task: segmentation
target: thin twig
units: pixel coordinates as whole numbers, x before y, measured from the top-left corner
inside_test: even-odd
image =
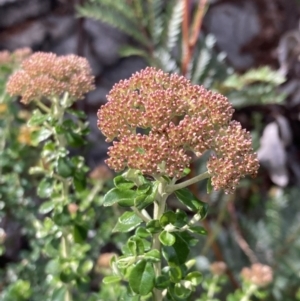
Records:
[[[197,42],[199,37],[199,33],[201,29],[204,15],[205,13],[205,9],[207,4],[207,0],[199,0],[198,7],[198,8],[196,12],[192,27],[192,30],[190,39],[189,44],[192,49],[193,50]]]
[[[258,260],[255,254],[247,242],[243,237],[241,229],[240,229],[236,213],[233,199],[232,201],[227,202],[228,213],[229,212],[234,229],[235,233],[235,237],[236,241],[240,247],[248,257],[252,264],[258,262]]]
[[[300,226],[299,224],[295,232],[294,230],[290,235],[289,234],[283,243],[281,248],[275,252],[274,257],[277,260],[274,260],[273,269],[274,271],[278,266],[279,262],[281,262],[281,260],[282,256],[289,252],[290,249],[291,251],[291,245],[299,238],[300,234]]]
[[[181,71],[182,75],[186,75],[188,62],[190,56],[189,51],[189,21],[190,23],[189,16],[189,7],[190,1],[188,0],[181,0],[184,1],[184,11],[182,25],[182,54],[183,52]]]
[[[183,49],[183,53],[182,66],[181,71],[183,75],[186,75],[188,68],[188,66],[193,56],[194,51],[196,44],[198,40],[200,30],[201,30],[203,18],[205,13],[205,9],[207,4],[207,0],[199,0],[197,10],[195,16],[193,20],[191,35],[189,37],[189,26],[190,22],[189,11],[189,0],[182,0],[185,1],[184,6],[184,12],[182,26],[182,31],[183,41],[182,45]]]
[[[207,219],[204,219],[203,222],[204,228],[206,229],[207,233],[207,237],[208,241],[210,241],[213,252],[217,261],[221,261],[225,262],[225,258],[224,257],[221,249],[218,242],[215,240],[216,236],[214,236],[214,234]],[[232,272],[229,268],[227,268],[226,273],[227,276],[231,283],[234,288],[239,288],[239,284],[236,280]],[[202,198],[199,196],[198,185],[194,184],[190,186],[190,188],[193,194],[200,199]],[[190,179],[196,176],[196,167],[193,163],[191,166],[191,172],[189,175]]]

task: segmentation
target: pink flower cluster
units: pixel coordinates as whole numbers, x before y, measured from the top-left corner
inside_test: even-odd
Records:
[[[51,97],[59,96],[68,91],[70,98],[79,99],[85,94],[93,89],[93,78],[90,67],[86,59],[75,55],[68,55],[59,57],[52,53],[47,53],[37,52],[24,61],[21,66],[21,69],[12,76],[10,78],[7,84],[7,91],[12,95],[21,95],[22,97],[21,102],[26,103],[26,104],[33,100],[39,100],[43,98],[51,99]]]
[[[249,268],[246,267],[242,269],[241,274],[241,275],[246,281],[258,286],[259,287],[264,287],[270,284],[273,280],[273,272],[270,266],[264,265],[260,263],[255,263]]]
[[[109,101],[98,110],[98,127],[107,138],[107,142],[117,139],[109,149],[107,164],[116,171],[121,171],[127,167],[140,170],[145,174],[153,175],[158,174],[179,178],[183,176],[183,170],[190,165],[192,158],[192,153],[199,157],[206,151],[212,151],[212,155],[208,163],[208,170],[212,177],[212,183],[217,190],[223,188],[228,192],[234,191],[239,179],[247,174],[256,175],[259,164],[251,146],[251,137],[246,131],[242,129],[239,123],[231,120],[234,109],[226,98],[220,94],[209,91],[201,86],[191,84],[185,77],[174,74],[170,75],[154,68],[149,67],[136,73],[130,78],[115,84],[107,97]]]
[[[16,49],[14,52],[10,52],[6,50],[2,51],[0,51],[0,66],[3,65],[7,65],[13,67],[18,67],[19,64],[25,59],[32,54],[32,52],[30,48],[25,48]]]

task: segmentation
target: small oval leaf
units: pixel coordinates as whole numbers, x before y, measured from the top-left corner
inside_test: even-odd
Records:
[[[128,232],[136,228],[143,220],[139,217],[133,212],[125,212],[118,220],[118,221],[115,227],[114,226],[113,232]]]
[[[104,197],[103,205],[106,206],[110,206],[116,203],[123,204],[128,204],[129,206],[133,206],[134,204],[134,199],[136,196],[136,192],[132,190],[125,190],[117,188],[112,188],[114,189],[109,190]]]
[[[54,207],[54,202],[52,201],[48,201],[46,202],[45,202],[41,205],[39,209],[39,213],[44,214],[46,214],[52,211]]]
[[[167,246],[171,246],[175,243],[176,239],[174,235],[166,231],[162,231],[159,236],[159,239],[163,245]]]
[[[123,279],[119,276],[111,275],[112,276],[107,276],[103,278],[103,283],[108,284],[115,283],[120,281]]]
[[[129,284],[131,288],[134,292],[143,296],[148,295],[146,294],[150,293],[154,286],[155,278],[155,274],[153,266],[151,263],[144,260],[138,262],[135,267],[131,270],[129,277]]]

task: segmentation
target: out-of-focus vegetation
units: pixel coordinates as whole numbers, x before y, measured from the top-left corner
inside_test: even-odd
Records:
[[[102,278],[112,273],[109,262],[113,252],[119,252],[126,238],[121,235],[111,235],[111,231],[123,210],[118,207],[102,210],[102,197],[112,184],[103,166],[97,169],[91,174],[82,157],[70,155],[84,150],[83,138],[87,133],[88,126],[83,113],[66,112],[69,108],[63,108],[62,114],[66,111],[64,128],[55,128],[64,135],[75,132],[75,136],[65,139],[69,142],[63,150],[56,147],[49,133],[49,127],[56,126],[54,121],[44,112],[31,106],[25,107],[6,93],[5,84],[11,74],[17,70],[21,61],[14,59],[17,54],[11,53],[8,60],[0,60],[0,215],[1,222],[0,237],[1,260],[0,265],[0,301],[29,301],[48,300],[54,301],[87,300],[91,301],[106,300],[134,300],[125,298],[125,287],[117,284],[107,285],[101,283]],[[263,171],[256,180],[245,179],[235,194],[229,196],[217,191],[207,197],[206,187],[198,186],[193,187],[193,192],[209,204],[208,220],[204,225],[209,234],[192,250],[192,256],[197,259],[196,267],[203,275],[203,282],[190,300],[280,300],[291,301],[300,300],[300,259],[300,221],[299,188],[291,186],[280,188],[265,180],[267,174]],[[123,31],[132,38],[132,45],[124,45],[120,53],[124,56],[138,55],[144,57],[148,64],[167,71],[183,74],[196,84],[200,84],[226,95],[238,109],[247,110],[247,106],[281,104],[285,101],[285,95],[279,92],[278,87],[286,80],[276,71],[266,67],[250,70],[242,75],[238,74],[226,64],[226,54],[216,52],[214,37],[201,31],[202,20],[208,7],[207,1],[199,1],[199,6],[195,6],[192,15],[184,9],[184,0],[141,0],[93,0],[78,8],[79,14],[105,22]],[[258,262],[269,265],[273,271],[273,280],[271,284],[248,299],[242,299],[250,286],[240,275],[241,270]],[[61,191],[61,179],[54,176],[58,164],[66,162],[57,158],[66,158],[71,165],[69,197],[62,200],[57,196]],[[250,113],[246,123],[252,131],[256,148],[260,146],[259,140],[263,129],[264,111],[259,111],[254,114]],[[211,263],[216,261],[226,263],[227,267],[221,275],[212,272]],[[196,162],[192,167],[192,174],[203,170],[202,162]],[[54,160],[53,169],[48,171],[47,160]],[[65,256],[65,246],[71,255]],[[172,198],[172,206],[179,206]],[[22,250],[16,254],[14,250]]]

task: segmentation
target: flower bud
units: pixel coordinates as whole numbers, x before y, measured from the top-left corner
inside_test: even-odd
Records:
[[[220,261],[219,262],[215,262],[210,265],[210,269],[213,275],[221,276],[221,275],[225,274],[227,267],[227,266],[224,262]]]
[[[264,287],[271,283],[273,280],[273,272],[270,266],[261,264],[262,263],[255,263],[257,264],[253,264],[250,268],[246,267],[242,269],[241,274],[241,275],[244,279],[246,281],[258,286],[259,287]]]

